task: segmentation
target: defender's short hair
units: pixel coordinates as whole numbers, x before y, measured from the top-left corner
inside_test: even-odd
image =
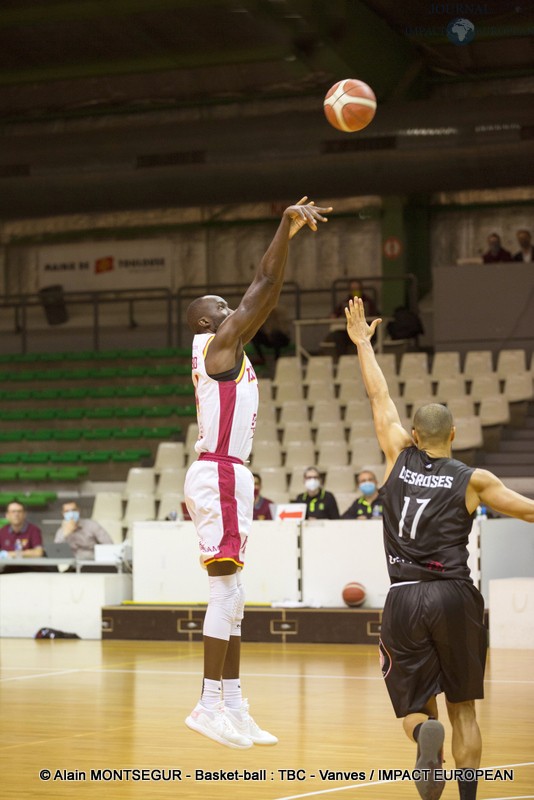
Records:
[[[453,418],[451,412],[445,405],[437,403],[431,403],[422,406],[417,411],[414,417],[413,426],[420,440],[424,442],[440,443],[448,440],[453,426]]]

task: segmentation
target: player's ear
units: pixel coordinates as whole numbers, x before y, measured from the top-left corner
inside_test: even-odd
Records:
[[[456,432],[456,428],[454,425],[451,429],[450,442],[454,441]]]
[[[206,329],[210,324],[210,320],[206,317],[204,316],[198,319],[198,326],[202,329]]]

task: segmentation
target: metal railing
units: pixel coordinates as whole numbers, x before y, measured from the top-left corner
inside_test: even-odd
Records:
[[[92,310],[92,321],[91,325],[92,347],[95,352],[99,352],[102,327],[100,318],[102,306],[128,304],[128,326],[133,329],[138,326],[135,315],[136,302],[163,304],[162,325],[167,346],[173,346],[173,295],[170,289],[163,287],[162,288],[97,291],[61,292],[61,299],[67,309],[77,306],[90,306]],[[40,308],[46,310],[47,303],[42,294],[21,294],[0,297],[0,309],[12,309],[14,316],[14,331],[21,336],[21,353],[25,355],[28,351],[28,338],[32,331],[28,315],[29,309]]]

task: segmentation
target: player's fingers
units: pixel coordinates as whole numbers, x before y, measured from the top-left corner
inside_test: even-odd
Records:
[[[305,196],[299,200],[296,204],[297,205],[302,205],[306,203],[308,198],[306,197],[308,196]]]
[[[375,331],[378,326],[382,321],[381,317],[372,321],[370,328],[371,335],[373,335]]]

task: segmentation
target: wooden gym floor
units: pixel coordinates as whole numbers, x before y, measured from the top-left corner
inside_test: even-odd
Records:
[[[288,800],[308,797],[360,800],[401,800],[419,797],[412,782],[379,779],[378,770],[411,769],[415,761],[415,747],[403,735],[400,722],[394,719],[379,670],[376,648],[363,645],[244,644],[242,682],[256,720],[279,737],[279,745],[240,751],[225,748],[187,729],[183,722],[199,695],[202,652],[200,643],[0,640],[0,799],[7,800],[82,798],[150,798]],[[514,781],[480,780],[478,800],[534,798],[534,676],[532,651],[490,651],[485,700],[477,705],[484,744],[482,767],[513,770]],[[196,780],[196,770],[259,773],[266,769],[265,780],[244,782]],[[160,781],[155,771],[147,782],[127,778],[126,770],[181,770],[182,781]],[[321,776],[320,770],[362,773],[333,781]],[[445,720],[447,735],[445,754],[447,768],[454,768],[450,750],[450,726]],[[443,800],[459,797],[455,781],[444,788]],[[305,770],[305,780],[289,780],[291,770]],[[108,780],[106,770],[122,770],[122,779]],[[53,779],[59,770],[75,780]],[[50,770],[51,780],[39,779],[41,770]]]

